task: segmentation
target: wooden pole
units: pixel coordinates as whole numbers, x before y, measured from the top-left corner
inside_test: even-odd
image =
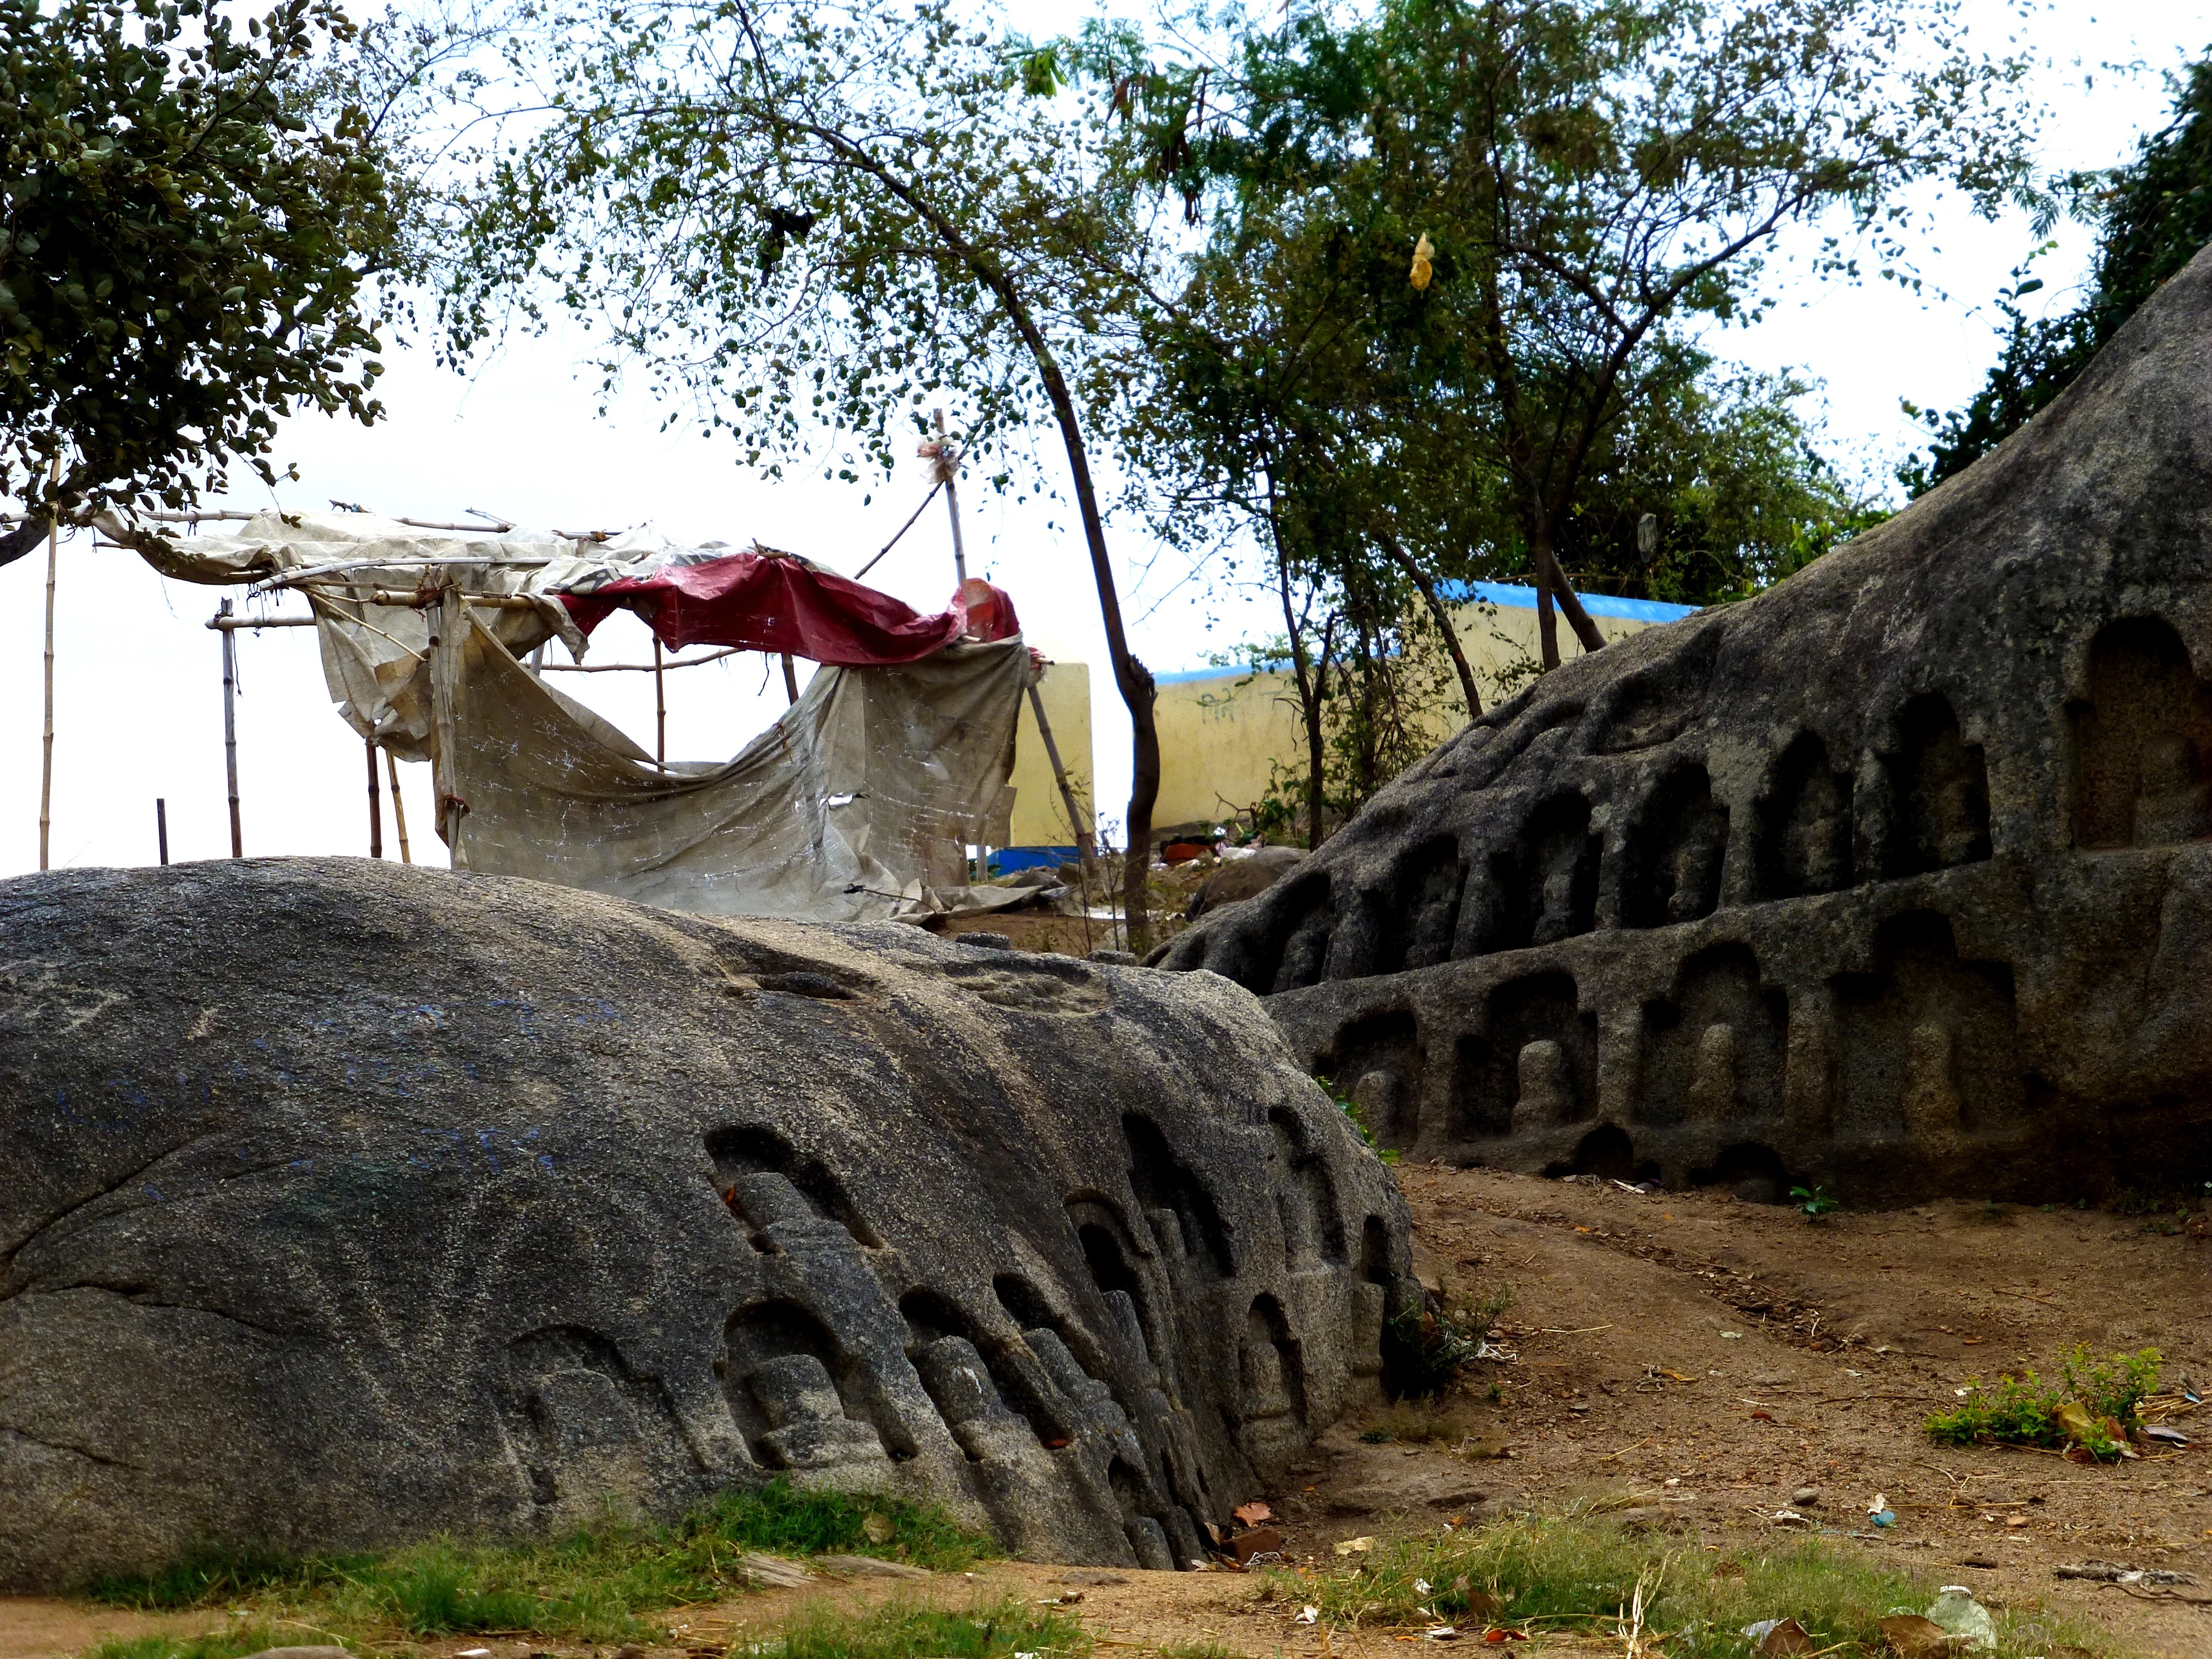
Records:
[[[369,855],[373,860],[383,858],[380,780],[377,763],[377,744],[372,738],[365,740],[368,805]]]
[[[964,582],[966,575],[961,526],[957,509],[957,486],[953,476],[957,457],[948,454],[944,457],[945,489],[951,520],[955,560],[957,582]],[[944,441],[945,425],[943,410],[938,408],[933,413],[940,443]]]
[[[783,678],[787,690],[788,705],[794,705],[799,699],[799,693],[793,656],[788,652],[781,654]]]
[[[44,721],[42,774],[40,824],[40,867],[42,872],[50,868],[51,804],[54,732],[54,685],[56,592],[58,568],[58,520],[50,521],[48,573],[46,592],[44,660]]]
[[[396,758],[391,750],[386,749],[385,753],[397,839],[403,864],[412,865]]]
[[[430,636],[430,676],[435,744],[434,779],[439,830],[448,848],[453,868],[467,868],[459,837],[467,804],[458,795],[458,702],[469,622],[465,599],[458,588],[447,585],[441,592],[435,633]]]
[[[662,646],[657,634],[653,636],[653,667],[656,702],[656,763],[665,771],[665,681]]]
[[[1095,833],[1085,825],[1042,706],[1037,682],[1033,678],[1027,688],[1030,702],[1074,835],[1087,890],[1094,876]]]
[[[216,628],[222,641],[223,703],[226,762],[232,857],[242,857],[242,833],[235,730],[234,705],[236,676],[234,630],[221,624],[233,613],[234,601],[228,598],[222,599],[216,623],[210,624]]]
[[[166,817],[166,798],[156,798],[157,838],[160,865],[167,866],[170,862]]]

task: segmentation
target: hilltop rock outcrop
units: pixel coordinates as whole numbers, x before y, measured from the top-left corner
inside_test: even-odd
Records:
[[[1385,1142],[1428,1159],[1735,1185],[1765,1197],[1812,1182],[1860,1203],[1905,1202],[1936,1192],[2065,1198],[2119,1184],[2195,1189],[2212,1171],[2212,257],[2201,256],[2140,312],[2069,391],[2012,441],[1897,517],[1750,602],[1705,611],[1567,664],[1413,766],[1291,878],[1259,898],[1206,918],[1154,956],[1167,968],[1212,969],[1263,994],[1303,1060],[1353,1091]]]
[[[1376,1388],[1384,1318],[1413,1301],[1405,1209],[1386,1170],[1293,1061],[1258,1002],[1227,982],[958,945],[909,928],[715,922],[532,883],[327,859],[58,873],[0,883],[0,1589],[48,1589],[160,1561],[202,1540],[309,1553],[432,1534],[517,1535],[591,1521],[606,1503],[664,1517],[728,1485],[789,1479],[938,1502],[1017,1553],[1059,1561],[1163,1566],[1200,1555],[1202,1528],[1274,1480],[1321,1427]]]

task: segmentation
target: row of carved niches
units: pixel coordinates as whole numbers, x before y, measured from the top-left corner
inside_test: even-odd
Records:
[[[1314,1063],[1348,1088],[1385,1146],[1438,1149],[1509,1141],[1555,1142],[1604,1117],[1651,1129],[1744,1133],[1753,1127],[1844,1143],[1938,1143],[2006,1131],[2025,1121],[2028,1089],[2019,1062],[2013,974],[2008,963],[1961,957],[1948,919],[1933,911],[1913,909],[1880,922],[1866,970],[1831,974],[1796,994],[1767,979],[1748,944],[1719,943],[1690,954],[1661,995],[1629,995],[1629,1009],[1608,1009],[1609,987],[1578,985],[1573,974],[1554,969],[1507,979],[1478,999],[1464,1024],[1442,1014],[1428,1026],[1410,1006],[1385,1006],[1346,1020]],[[1600,1071],[1615,1080],[1601,1097]]]
[[[2096,635],[2088,653],[2083,696],[2068,705],[2073,763],[2071,783],[2075,846],[2082,850],[2157,847],[2212,837],[2212,782],[2208,780],[2208,759],[2212,759],[2212,690],[2198,677],[2185,643],[2170,625],[2154,617],[2130,617],[2109,624]]]
[[[723,1203],[768,1269],[760,1291],[728,1317],[715,1373],[750,1461],[805,1485],[925,1492],[949,1467],[974,1495],[1010,1548],[1066,1551],[1069,1507],[1110,1530],[1084,1547],[1160,1569],[1205,1559],[1197,1518],[1222,1520],[1240,1494],[1223,1492],[1206,1446],[1233,1447],[1252,1469],[1275,1475],[1305,1448],[1313,1416],[1306,1344],[1295,1321],[1315,1314],[1254,1283],[1204,1176],[1176,1152],[1157,1123],[1132,1112],[1121,1126],[1135,1214],[1096,1191],[1068,1197],[1066,1217],[1089,1285],[1002,1272],[981,1309],[919,1285],[891,1303],[876,1269],[893,1255],[830,1169],[760,1127],[718,1130],[706,1143]],[[1351,1237],[1325,1156],[1296,1111],[1272,1112],[1273,1205],[1282,1224],[1281,1259],[1257,1276],[1288,1286],[1318,1279],[1346,1308],[1351,1376],[1373,1383],[1391,1271],[1387,1224],[1370,1215]],[[1196,1306],[1206,1309],[1202,1353],[1189,1354],[1184,1327]],[[1062,1512],[1058,1531],[1036,1533],[1039,1495]],[[1201,1422],[1182,1402],[1211,1400],[1214,1417]],[[1213,1329],[1224,1294],[1236,1329]],[[1079,1310],[1103,1306],[1103,1322]]]
[[[1362,978],[1546,945],[1608,927],[1654,928],[1699,921],[1726,903],[1753,903],[1839,891],[1866,881],[1905,878],[1987,860],[1992,855],[1989,788],[1983,749],[1965,741],[1950,701],[1932,692],[1911,698],[1898,713],[1893,748],[1869,758],[1870,799],[1855,811],[1857,780],[1815,732],[1803,732],[1786,745],[1746,813],[1732,815],[1700,761],[1684,760],[1662,771],[1629,811],[1626,829],[1611,847],[1594,826],[1591,801],[1576,790],[1551,794],[1528,811],[1510,845],[1468,852],[1456,836],[1432,836],[1398,859],[1387,882],[1332,902],[1331,872],[1315,869],[1264,900],[1248,933],[1209,945],[1204,963],[1266,994],[1293,990],[1327,980]],[[1748,855],[1730,875],[1732,825],[1740,815],[1754,825]]]

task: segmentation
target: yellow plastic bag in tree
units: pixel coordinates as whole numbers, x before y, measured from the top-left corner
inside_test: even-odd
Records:
[[[1424,233],[1419,236],[1413,252],[1409,280],[1415,289],[1425,291],[1430,284],[1432,275],[1432,258],[1435,251],[1427,235]]]

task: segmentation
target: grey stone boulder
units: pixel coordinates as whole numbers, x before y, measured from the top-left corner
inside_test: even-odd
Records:
[[[1261,993],[1304,1062],[1350,1088],[1386,1144],[1455,1163],[1727,1185],[1771,1200],[1803,1181],[1863,1205],[1956,1194],[2063,1199],[2127,1186],[2195,1191],[2212,1175],[2212,257],[2201,255],[2142,308],[2066,393],[2002,447],[1888,521],[1752,601],[1706,611],[1569,662],[1413,766],[1293,874],[1255,900],[1202,919],[1152,958],[1169,969],[1207,969]]]
[[[956,945],[914,929],[717,922],[529,882],[323,859],[53,873],[0,883],[0,1589],[52,1589],[161,1561],[203,1540],[301,1553],[377,1546],[439,1533],[493,1538],[546,1533],[619,1509],[653,1518],[770,1477],[933,1502],[1023,1556],[1098,1566],[1191,1561],[1203,1527],[1275,1482],[1317,1430],[1376,1389],[1384,1317],[1413,1302],[1404,1206],[1386,1170],[1295,1063],[1258,1001],[1227,981]]]

